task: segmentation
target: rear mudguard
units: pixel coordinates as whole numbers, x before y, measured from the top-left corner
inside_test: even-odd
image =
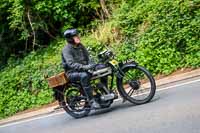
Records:
[[[77,82],[77,84],[73,83],[69,84],[71,85],[67,84],[53,88],[54,96],[55,100],[59,100],[58,101],[61,106],[62,102],[64,102],[65,99],[64,99],[68,94],[64,92],[71,86],[72,86],[76,88],[79,88],[81,94],[82,92],[83,96],[85,94],[83,88],[82,90],[81,84],[80,86]]]
[[[55,100],[62,101],[63,99],[63,94],[65,87],[66,86],[59,86],[54,88],[53,87],[54,96]]]

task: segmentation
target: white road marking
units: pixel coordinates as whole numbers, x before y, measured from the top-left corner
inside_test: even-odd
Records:
[[[177,87],[189,84],[193,83],[198,82],[200,81],[200,79],[198,79],[196,80],[190,81],[183,83],[171,86],[159,89],[156,91],[160,91],[167,90],[168,89]]]
[[[156,92],[162,91],[173,88],[185,85],[193,83],[198,82],[200,81],[200,79],[196,79],[198,80],[195,80],[183,83],[171,86],[159,89],[156,90]],[[121,98],[117,99],[114,101],[119,101],[123,99]],[[141,95],[146,94],[144,93],[140,93],[142,94],[138,94]]]
[[[6,127],[19,124],[32,121],[35,120],[36,120],[40,119],[54,116],[66,113],[63,111],[61,112],[57,112],[59,113],[50,114],[45,116],[35,117],[37,118],[32,118],[25,120],[14,122],[3,125],[0,125],[0,128]],[[157,92],[173,88],[189,84],[193,83],[198,82],[200,81],[200,79],[196,79],[198,80],[195,80],[179,84],[163,88],[156,90],[156,92]],[[114,101],[119,101],[123,99],[121,98],[117,99]]]
[[[6,127],[19,124],[27,122],[36,120],[49,117],[57,115],[64,114],[65,113],[63,110],[62,112],[51,114],[45,116],[35,117],[37,118],[32,118],[25,120],[15,122],[6,124],[4,125],[0,125],[0,128]]]

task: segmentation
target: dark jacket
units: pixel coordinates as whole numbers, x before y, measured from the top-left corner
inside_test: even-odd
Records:
[[[62,51],[62,63],[64,68],[66,72],[77,71],[83,71],[84,69],[84,65],[88,65],[89,63],[89,56],[88,52],[85,47],[81,44],[77,46],[71,45],[73,44],[69,44],[65,46]]]

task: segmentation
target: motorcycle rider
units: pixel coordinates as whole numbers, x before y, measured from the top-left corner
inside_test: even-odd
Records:
[[[82,86],[86,96],[87,96],[89,103],[92,108],[100,108],[100,106],[98,102],[96,102],[93,96],[93,92],[92,88],[90,84],[90,80],[92,76],[90,72],[88,71],[94,69],[96,65],[91,63],[89,57],[89,53],[81,42],[80,38],[76,29],[69,29],[64,32],[64,37],[65,37],[68,44],[66,45],[65,46],[62,51],[62,63],[65,70],[66,74],[70,81],[75,82],[77,81],[80,82],[81,86]]]

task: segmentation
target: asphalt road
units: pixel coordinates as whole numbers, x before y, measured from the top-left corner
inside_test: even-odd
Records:
[[[154,98],[150,103],[142,105],[136,106],[127,103],[122,104],[120,100],[113,104],[111,108],[94,112],[88,117],[80,119],[74,119],[66,114],[61,112],[62,113],[53,114],[50,116],[44,116],[15,123],[0,126],[0,133],[68,133],[78,133],[82,132],[87,133],[200,133],[200,78],[196,78],[191,80],[179,82],[174,83],[163,86],[164,90],[157,92]]]

